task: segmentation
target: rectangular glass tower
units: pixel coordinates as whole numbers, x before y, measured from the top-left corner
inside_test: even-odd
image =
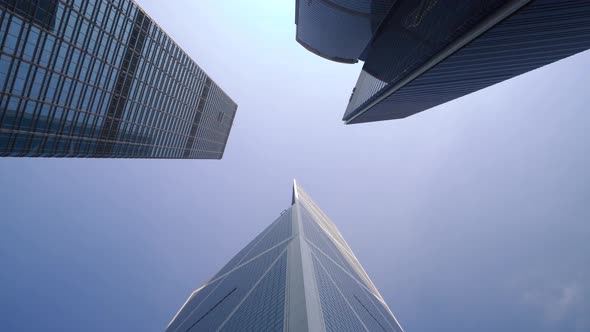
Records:
[[[236,111],[237,106],[173,40],[131,0],[101,1],[97,0],[0,0],[0,156],[142,158],[220,159],[223,155]]]
[[[169,324],[167,331],[388,331],[403,331],[393,314],[336,227],[302,189],[294,183],[292,205],[276,220],[226,264],[222,269],[191,295]]]

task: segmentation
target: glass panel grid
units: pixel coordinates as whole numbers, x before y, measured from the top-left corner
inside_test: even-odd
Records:
[[[109,2],[73,2],[61,0],[0,0],[0,87],[0,156],[116,157],[137,158],[222,158],[237,106],[161,29],[131,1]],[[215,120],[219,113],[225,114],[222,121]],[[205,84],[212,93],[203,94]]]

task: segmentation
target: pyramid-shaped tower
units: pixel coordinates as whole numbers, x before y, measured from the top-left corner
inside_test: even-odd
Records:
[[[282,212],[278,218],[235,256],[217,273],[191,295],[169,324],[167,331],[389,331],[399,332],[403,330],[354,254],[336,227],[294,180],[291,206]]]

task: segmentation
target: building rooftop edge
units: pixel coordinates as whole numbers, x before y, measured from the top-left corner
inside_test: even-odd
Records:
[[[221,91],[229,100],[237,106],[237,102],[221,87],[221,85],[216,82],[209,74],[181,45],[177,43],[175,39],[153,18],[138,4],[136,0],[129,0],[132,4],[138,8],[144,15],[172,41],[182,52],[202,70],[205,74]]]
[[[512,0],[505,4],[493,14],[469,31],[451,43],[446,47],[436,54],[423,64],[410,73],[396,84],[387,88],[374,100],[359,107],[348,114],[344,114],[342,120],[346,125],[355,124],[354,120],[365,113],[374,106],[390,96],[425,72],[431,69],[445,59],[483,34],[491,28],[517,11],[532,0]]]
[[[296,41],[306,49],[312,53],[313,53],[322,58],[335,62],[347,64],[354,64],[358,62],[358,59],[350,59],[332,56],[327,55],[322,53],[316,49],[307,44],[296,35]]]

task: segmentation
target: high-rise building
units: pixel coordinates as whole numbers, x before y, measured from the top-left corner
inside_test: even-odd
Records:
[[[167,327],[167,331],[298,331],[403,331],[399,324],[375,286],[336,227],[303,190],[294,183],[291,206],[283,211],[277,219],[235,256],[217,273],[191,294]]]
[[[296,0],[297,41],[310,51],[330,60],[347,63],[364,62],[363,68],[351,95],[343,120],[348,124],[403,118],[583,51],[590,48],[590,0],[481,0],[459,1],[417,0]]]
[[[143,158],[193,158],[218,159],[222,158],[236,111],[237,106],[212,80],[148,15],[131,0],[0,0],[0,156]]]

